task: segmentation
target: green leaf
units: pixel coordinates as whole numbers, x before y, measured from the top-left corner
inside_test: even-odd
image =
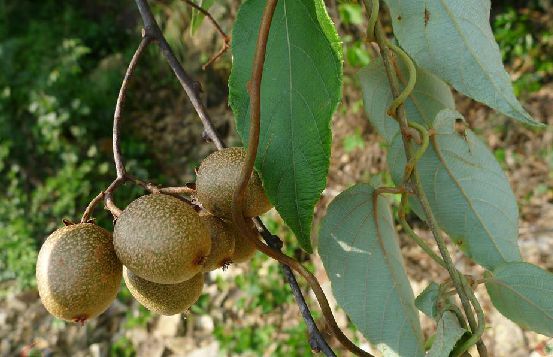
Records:
[[[338,5],[338,11],[341,19],[344,24],[349,25],[351,24],[356,25],[361,25],[363,22],[363,12],[361,6],[358,4],[354,4],[344,3]]]
[[[355,150],[358,149],[363,149],[365,146],[365,142],[362,136],[361,132],[357,127],[353,133],[344,137],[343,142],[343,148],[346,153],[350,153]]]
[[[448,357],[457,343],[467,331],[461,327],[457,317],[452,311],[445,311],[441,317],[437,324],[437,329],[434,341],[431,348],[426,357]]]
[[[205,15],[199,11],[193,8],[192,12],[190,24],[190,29],[191,35],[194,35],[196,31],[197,31],[203,22]],[[209,10],[209,9],[215,2],[215,0],[199,0],[197,4],[197,5],[201,7],[205,10]]]
[[[390,88],[387,84],[387,77],[381,58],[372,62],[358,73],[358,77],[362,88],[365,111],[369,120],[386,142],[390,143],[400,129],[397,122],[391,117],[386,114],[387,110],[393,99]],[[430,127],[435,117],[439,111],[446,108],[455,109],[455,103],[449,86],[437,77],[429,72],[417,67],[417,81],[413,91],[405,103],[406,114],[408,119],[424,125]],[[403,78],[407,78],[407,70],[402,67]]]
[[[412,290],[406,275],[388,203],[383,197],[379,197],[376,219],[373,204],[373,187],[366,184],[359,184],[339,194],[328,207],[328,211],[322,223],[319,239],[319,253],[331,281],[333,293],[338,302],[364,336],[386,356],[423,356],[424,352],[422,335]]]
[[[413,58],[418,65],[436,74],[464,94],[510,117],[530,125],[543,125],[534,120],[523,108],[515,96],[509,76],[503,66],[500,52],[489,23],[490,0],[437,0],[415,1],[386,0],[391,12],[394,32],[401,45]]]
[[[433,127],[436,134],[432,136],[430,146],[416,165],[432,210],[439,224],[467,255],[486,268],[492,270],[502,263],[522,260],[517,244],[518,230],[518,208],[508,180],[493,155],[471,130],[467,129],[462,134],[455,131],[456,119],[462,120],[461,114],[446,108],[437,115]],[[397,184],[401,183],[405,162],[405,156],[401,136],[397,135],[390,148],[388,155],[388,162],[393,179]],[[422,218],[424,217],[418,202],[411,207]]]
[[[325,187],[330,155],[331,134],[330,119],[341,97],[342,73],[342,54],[338,37],[321,0],[283,0],[278,3],[273,19],[269,36],[261,92],[261,121],[260,140],[256,164],[268,196],[284,220],[296,235],[303,249],[312,252],[310,237],[313,209]],[[229,102],[234,113],[238,131],[243,141],[247,144],[250,119],[249,97],[246,87],[251,75],[252,64],[260,20],[265,3],[261,1],[247,0],[240,8],[234,27],[232,38],[233,65],[229,83]]]
[[[496,269],[491,273],[486,273],[486,287],[493,304],[502,314],[522,327],[551,337],[553,336],[553,274],[534,265],[524,262],[517,262],[504,264]]]
[[[362,67],[367,65],[371,62],[371,58],[365,47],[365,44],[361,41],[355,41],[347,46],[346,55],[347,61],[351,66],[356,67]]]
[[[438,315],[438,310],[436,305],[438,301],[440,294],[440,286],[432,281],[417,297],[415,300],[415,306],[422,312],[428,316],[434,318]]]

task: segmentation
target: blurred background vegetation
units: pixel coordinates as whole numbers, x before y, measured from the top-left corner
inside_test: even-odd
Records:
[[[133,2],[129,0],[64,1],[0,0],[0,300],[34,290],[34,266],[38,250],[47,235],[60,226],[62,217],[77,220],[92,197],[108,185],[114,177],[111,146],[111,129],[114,106],[124,70],[139,41],[140,22]],[[212,148],[201,140],[202,129],[196,116],[169,69],[155,47],[151,46],[133,78],[124,117],[122,145],[129,171],[142,178],[167,185],[182,184],[193,180],[195,166]],[[304,326],[295,315],[295,324],[274,323],[293,302],[288,287],[283,284],[277,265],[258,254],[244,274],[214,276],[211,282],[216,291],[228,289],[234,283],[242,292],[233,308],[237,314],[214,326],[211,333],[223,351],[233,354],[246,353],[262,355],[278,341],[270,356],[309,355],[309,349]],[[492,1],[492,25],[504,59],[513,77],[517,94],[524,97],[551,81],[553,74],[553,32],[550,16],[551,1],[513,1]],[[239,144],[226,101],[227,91],[226,83],[231,65],[229,53],[204,72],[200,67],[219,47],[222,41],[211,27],[181,1],[165,0],[152,2],[156,15],[173,47],[188,71],[202,83],[207,106],[215,121],[217,129],[230,146]],[[344,42],[346,58],[346,90],[357,91],[353,75],[357,69],[370,62],[370,49],[362,40],[365,21],[359,3],[330,0],[329,7]],[[130,356],[135,354],[135,344],[122,330],[151,326],[153,316],[134,304],[127,290],[123,289],[118,300],[130,308],[121,313],[115,338],[107,338],[109,350],[114,355]],[[210,7],[226,31],[230,31],[240,0],[223,1],[203,0],[203,6]],[[360,129],[338,138],[345,154],[364,149],[367,144]],[[271,229],[286,237],[288,252],[304,260],[289,233],[276,216],[270,214],[266,220]],[[214,303],[207,292],[192,309],[192,315],[210,315]],[[344,102],[339,115],[346,116],[363,111],[360,96],[348,94],[356,100]],[[126,188],[117,193],[116,200],[121,207],[141,193],[137,188]],[[113,226],[110,218],[100,207],[95,214],[99,224],[109,229]],[[9,353],[16,353],[30,341],[14,337]],[[85,346],[105,340],[87,335]],[[48,325],[63,330],[64,323],[50,320]],[[261,322],[247,318],[250,314],[262,315]]]

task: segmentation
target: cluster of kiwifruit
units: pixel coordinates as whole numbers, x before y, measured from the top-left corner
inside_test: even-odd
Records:
[[[203,160],[197,172],[196,199],[204,209],[198,213],[192,205],[173,196],[157,193],[142,196],[130,203],[122,212],[116,221],[113,235],[109,232],[93,223],[70,224],[57,230],[49,236],[41,248],[38,258],[36,270],[37,283],[41,300],[48,311],[58,318],[81,323],[104,312],[116,297],[123,276],[127,287],[136,300],[153,312],[165,315],[171,315],[183,312],[196,302],[203,289],[205,272],[226,267],[230,264],[244,262],[251,258],[255,252],[255,246],[245,237],[237,233],[231,221],[231,208],[233,193],[237,185],[246,153],[243,148],[228,148],[213,153]],[[248,217],[255,217],[268,211],[271,206],[263,190],[259,177],[255,173],[248,184],[244,214]]]

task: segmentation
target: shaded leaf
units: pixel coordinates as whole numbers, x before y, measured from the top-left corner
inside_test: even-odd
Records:
[[[373,204],[373,189],[371,185],[359,184],[339,194],[330,205],[321,227],[319,238],[319,253],[332,284],[333,292],[338,302],[365,337],[382,351],[385,356],[424,356],[423,340],[412,290],[407,278],[388,204],[384,198],[379,197],[376,220]]]
[[[509,76],[503,66],[500,52],[489,23],[490,0],[436,0],[414,1],[386,0],[391,12],[394,32],[401,45],[413,58],[418,65],[434,73],[464,94],[510,117],[529,125],[540,125],[523,108],[515,96]]]
[[[415,300],[415,306],[422,312],[428,316],[432,318],[436,317],[438,313],[437,304],[440,293],[440,286],[432,281],[417,297]]]
[[[467,255],[486,268],[492,269],[505,262],[522,260],[517,244],[518,230],[518,208],[507,178],[486,145],[480,141],[469,128],[460,134],[455,129],[456,119],[463,119],[459,113],[446,109],[439,113],[435,120],[433,127],[436,133],[432,138],[428,149],[418,162],[417,167],[423,186],[433,212],[439,224]],[[388,162],[393,179],[397,184],[401,183],[405,161],[405,155],[401,138],[399,134],[394,140],[388,153]],[[411,207],[422,218],[424,217],[418,202]]]
[[[522,327],[548,336],[553,336],[553,274],[534,265],[524,262],[517,262],[504,264],[496,269],[491,273],[487,273],[486,287],[493,304],[502,314]]]
[[[456,315],[450,311],[446,311],[445,310],[437,324],[437,329],[432,347],[428,352],[427,357],[448,357],[457,343],[466,332],[468,331],[461,327],[461,326]]]
[[[362,88],[365,111],[369,120],[386,142],[390,143],[398,132],[399,127],[396,121],[386,114],[387,110],[393,99],[384,67],[381,59],[373,61],[359,72],[358,77]],[[455,103],[449,86],[437,77],[424,69],[417,68],[417,81],[413,91],[405,103],[406,114],[408,119],[424,125],[429,128],[438,112],[446,108],[455,109]],[[403,78],[407,78],[407,70],[402,67]]]
[[[302,247],[308,252],[312,251],[310,237],[313,209],[325,187],[329,163],[331,138],[330,119],[341,97],[342,71],[342,56],[339,39],[325,10],[322,0],[285,0],[278,3],[269,35],[261,92],[261,122],[260,141],[256,164],[268,196],[286,223],[295,233]],[[240,8],[234,27],[232,38],[233,66],[229,83],[229,102],[234,113],[238,131],[243,141],[247,145],[250,119],[249,97],[246,86],[251,74],[252,64],[261,16],[265,3],[260,1],[247,0]]]

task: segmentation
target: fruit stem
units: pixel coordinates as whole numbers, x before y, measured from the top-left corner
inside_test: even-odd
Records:
[[[123,156],[122,157],[120,142],[120,132],[122,109],[126,99],[126,95],[129,82],[137,66],[138,62],[144,51],[151,42],[151,37],[147,35],[143,35],[141,41],[130,62],[121,85],[115,108],[113,124],[113,152],[117,175],[118,178],[123,178],[126,173]]]
[[[96,206],[104,199],[106,208],[111,212],[114,217],[118,217],[122,211],[113,203],[112,194],[115,189],[125,181],[125,177],[122,178],[116,178],[105,190],[101,192],[90,202],[85,211],[81,219],[81,223],[85,223],[88,222]]]
[[[297,272],[305,278],[311,287],[318,301],[327,323],[336,337],[344,347],[357,356],[373,356],[354,344],[337,325],[326,297],[316,278],[304,267],[294,259],[277,250],[271,248],[258,239],[258,235],[249,228],[245,220],[243,213],[245,194],[249,180],[252,175],[259,142],[260,124],[261,84],[267,44],[272,19],[278,0],[267,0],[261,19],[252,69],[252,77],[248,84],[248,90],[250,97],[250,126],[248,143],[247,156],[242,168],[239,183],[233,195],[232,210],[233,221],[240,234],[246,236],[260,251],[286,265]]]

